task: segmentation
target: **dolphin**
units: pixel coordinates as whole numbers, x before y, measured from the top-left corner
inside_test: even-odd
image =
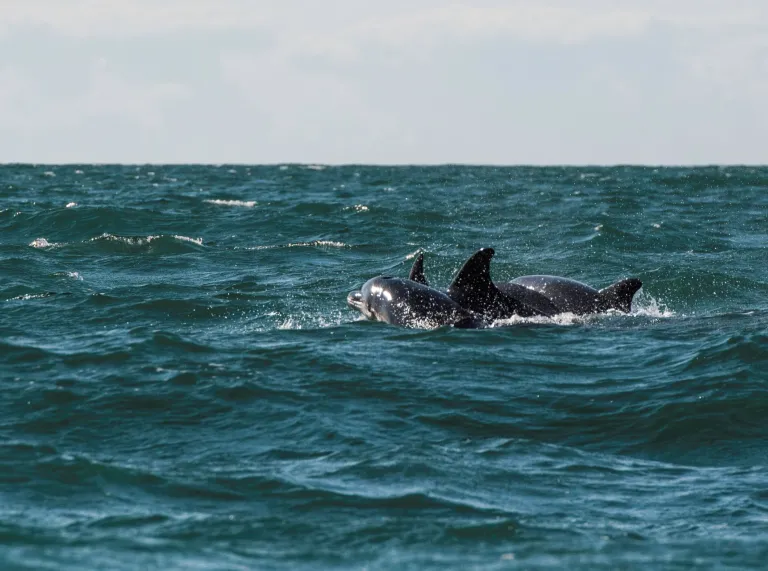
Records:
[[[476,313],[497,319],[518,315],[525,317],[536,315],[550,316],[561,313],[570,312],[579,315],[604,312],[612,309],[630,313],[633,296],[642,286],[642,282],[636,278],[621,280],[601,290],[597,290],[583,283],[563,277],[539,275],[518,277],[510,282],[490,282],[490,261],[494,254],[493,248],[483,248],[473,254],[458,273],[447,292],[454,301]],[[428,284],[423,269],[423,253],[413,263],[409,278],[423,284]]]
[[[360,290],[350,292],[347,297],[347,302],[350,307],[358,310],[369,319],[414,328],[435,328],[443,326],[452,326],[460,328],[477,328],[485,325],[482,319],[453,300],[446,294],[417,281],[387,276],[378,276],[367,281]]]
[[[490,262],[495,253],[494,248],[483,248],[473,254],[457,273],[446,292],[451,299],[463,307],[491,322],[517,315],[522,317],[541,316],[551,317],[559,312],[557,308],[547,297],[536,291],[518,284],[504,284],[504,290],[492,282],[490,274]],[[410,271],[409,280],[428,286],[423,267],[423,254],[419,254]]]
[[[621,280],[603,289],[599,290],[578,281],[563,277],[544,275],[531,275],[519,277],[506,284],[497,284],[501,292],[512,286],[522,286],[536,292],[546,297],[558,308],[558,312],[568,312],[580,315],[605,312],[609,310],[616,310],[626,313],[630,313],[633,297],[642,286],[641,280],[634,278]]]

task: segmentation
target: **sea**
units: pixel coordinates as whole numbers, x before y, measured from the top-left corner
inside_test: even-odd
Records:
[[[243,165],[34,165],[0,164],[0,570],[360,570],[765,569],[768,564],[768,167],[579,167]],[[490,272],[497,282],[537,273],[564,276],[601,288],[628,276],[643,280],[630,313],[505,320],[488,329],[414,329],[366,320],[346,304],[346,294],[379,274],[406,277],[415,256],[423,252],[429,283],[444,289],[465,260],[483,246],[496,249]]]

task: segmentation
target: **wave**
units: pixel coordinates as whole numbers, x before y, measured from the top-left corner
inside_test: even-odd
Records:
[[[207,199],[202,202],[216,205],[225,206],[235,206],[247,208],[252,208],[256,206],[257,202],[255,201],[230,200],[228,199]]]
[[[181,253],[188,250],[179,246],[185,244],[197,246],[203,246],[203,238],[199,237],[195,238],[182,235],[166,235],[162,234],[143,236],[121,236],[109,233],[105,233],[99,236],[91,238],[83,242],[73,242],[69,243],[59,242],[51,242],[43,237],[34,239],[28,246],[39,249],[70,248],[74,247],[80,248],[84,245],[93,244],[99,246],[100,251],[111,252],[132,252],[146,250],[155,253]]]
[[[351,246],[343,242],[327,240],[316,240],[308,242],[300,242],[272,245],[261,245],[241,248],[245,250],[263,250],[285,248],[308,247],[344,248],[350,248]]]

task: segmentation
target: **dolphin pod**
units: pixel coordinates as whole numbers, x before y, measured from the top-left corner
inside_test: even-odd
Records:
[[[495,321],[512,317],[550,316],[567,312],[580,315],[616,310],[626,313],[630,311],[633,297],[643,284],[636,278],[625,279],[599,290],[577,281],[562,277],[541,275],[523,276],[508,282],[494,283],[490,274],[490,262],[495,253],[494,248],[483,248],[474,253],[462,266],[445,292],[430,287],[424,274],[422,253],[417,257],[411,269],[408,279],[380,276],[367,281],[360,290],[351,292],[347,298],[348,304],[370,319],[408,327],[432,328],[449,325],[464,328],[477,328],[490,326]]]

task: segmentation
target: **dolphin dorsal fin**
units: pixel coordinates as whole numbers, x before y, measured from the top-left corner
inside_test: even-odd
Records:
[[[490,263],[495,253],[494,248],[484,248],[474,253],[465,263],[456,275],[447,292],[450,298],[466,309],[482,316],[487,320],[493,320],[501,318],[507,318],[514,314],[523,315],[533,315],[530,308],[521,301],[504,293],[492,282],[490,272]]]
[[[634,295],[642,286],[641,280],[634,278],[631,278],[619,281],[599,291],[601,305],[606,309],[616,309],[626,313],[631,312],[631,305]]]
[[[425,285],[429,285],[424,274],[423,265],[423,253],[420,253],[417,257],[412,267],[409,275],[409,279],[416,282]]]
[[[485,292],[490,288],[495,288],[491,280],[490,271],[490,262],[495,253],[494,248],[482,248],[473,254],[464,264],[458,272],[449,287],[449,291]]]

